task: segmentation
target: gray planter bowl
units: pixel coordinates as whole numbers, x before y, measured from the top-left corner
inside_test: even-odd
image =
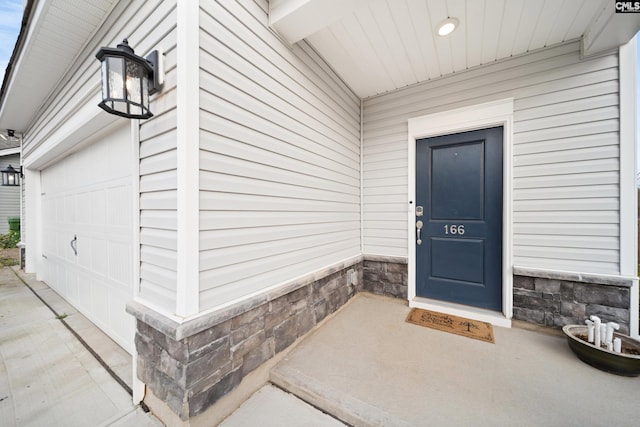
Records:
[[[588,330],[586,325],[567,325],[563,327],[563,331],[567,337],[568,345],[577,357],[586,363],[601,370],[611,373],[624,376],[640,376],[640,355],[617,353],[602,348],[598,348],[593,344],[579,338],[575,335],[580,335],[587,336]],[[614,337],[620,338],[622,342],[622,348],[630,348],[640,352],[640,342],[633,339],[625,335],[619,334],[614,332]]]

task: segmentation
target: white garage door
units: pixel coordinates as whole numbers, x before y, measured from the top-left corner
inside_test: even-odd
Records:
[[[43,253],[44,277],[47,283],[130,353],[133,349],[134,319],[125,312],[125,304],[133,298],[132,260],[133,256],[132,239],[132,181],[131,172],[132,162],[129,127],[125,126],[107,137],[84,148],[42,171]]]

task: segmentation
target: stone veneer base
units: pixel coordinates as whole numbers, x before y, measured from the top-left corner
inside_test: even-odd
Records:
[[[171,412],[172,424],[196,425],[202,417],[209,418],[210,411],[224,404],[223,396],[228,398],[246,376],[249,382],[264,382],[267,377],[262,371],[284,355],[291,345],[344,305],[359,291],[368,292],[407,300],[407,259],[366,255],[356,257],[297,281],[286,284],[276,290],[242,301],[225,309],[204,315],[183,323],[176,322],[141,304],[131,303],[126,309],[137,318],[136,344],[138,377],[149,389],[149,403],[152,408],[161,403],[165,405],[162,410]],[[615,321],[621,324],[621,332],[628,334],[631,279],[547,271],[514,267],[514,319],[545,326],[559,327],[571,323],[581,323],[591,314],[599,315],[604,321]],[[237,391],[246,396],[251,393],[241,387]],[[254,384],[256,389],[263,384]]]
[[[257,296],[226,308],[183,323],[176,322],[143,305],[133,302],[126,309],[138,319],[135,341],[137,355],[137,375],[151,392],[150,406],[162,401],[181,420],[186,421],[201,414],[238,386],[243,378],[267,361],[279,354],[346,303],[360,290],[406,299],[407,295],[407,265],[404,259],[359,256],[295,282],[289,283],[274,291]]]
[[[559,328],[569,324],[584,324],[584,320],[592,315],[596,315],[606,322],[612,321],[620,324],[620,332],[629,335],[632,279],[612,276],[546,271],[514,267],[514,308],[513,319]]]

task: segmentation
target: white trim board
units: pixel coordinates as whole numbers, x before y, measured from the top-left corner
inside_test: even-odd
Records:
[[[140,290],[140,203],[140,120],[131,120],[131,139],[132,161],[131,168],[132,184],[131,198],[133,215],[131,231],[132,235],[133,258],[132,273],[133,292],[132,299],[138,298]],[[145,395],[145,384],[138,378],[137,371],[137,366],[138,354],[136,346],[134,344],[132,352],[132,399],[135,406],[143,400]],[[135,327],[134,330],[134,335],[131,339],[135,343]]]
[[[439,311],[448,314],[462,316],[477,320],[489,322],[497,326],[510,327],[513,312],[512,237],[512,154],[513,132],[513,112],[514,104],[513,98],[500,100],[408,119],[408,186],[407,219],[408,235],[412,236],[415,232],[414,204],[416,197],[415,181],[416,177],[416,140],[427,137],[431,137],[499,126],[503,126],[503,239],[502,272],[503,298],[502,313],[479,309],[474,307],[448,303],[416,297],[416,287],[415,274],[416,268],[415,239],[408,238],[408,296],[409,306]]]
[[[21,153],[21,148],[19,145],[18,147],[3,149],[4,150],[0,150],[0,157],[2,157]]]
[[[637,76],[637,36],[619,49],[620,107],[620,274],[624,276],[637,276],[638,272],[637,243],[638,230],[637,223],[637,190],[636,185],[637,167],[636,162],[637,138],[637,84],[636,80]],[[640,312],[638,281],[636,277],[631,288],[630,315],[630,336],[636,339],[640,338],[639,322]]]
[[[636,163],[636,127],[637,123],[636,98],[636,38],[620,48],[619,52],[620,104],[620,249],[620,275],[631,276],[637,274],[637,212]]]
[[[178,66],[177,73],[177,116],[177,276],[175,313],[181,317],[187,317],[198,313],[200,309],[199,248],[199,224],[200,220],[199,195],[199,175],[200,171],[199,158],[199,97],[200,93],[199,80],[199,23],[200,1],[177,2],[177,64],[190,64],[185,67]]]

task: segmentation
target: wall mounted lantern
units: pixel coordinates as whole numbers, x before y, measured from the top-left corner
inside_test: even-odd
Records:
[[[20,182],[18,178],[23,177],[22,169],[21,165],[19,170],[14,169],[10,164],[6,169],[0,171],[2,175],[2,186],[18,186]]]
[[[102,100],[98,105],[109,113],[128,118],[141,119],[146,119],[153,116],[149,109],[149,96],[159,91],[163,82],[163,76],[161,60],[162,55],[156,50],[145,58],[135,55],[134,51],[129,45],[126,38],[115,48],[103,47],[97,52],[96,57],[101,63],[102,87]]]

